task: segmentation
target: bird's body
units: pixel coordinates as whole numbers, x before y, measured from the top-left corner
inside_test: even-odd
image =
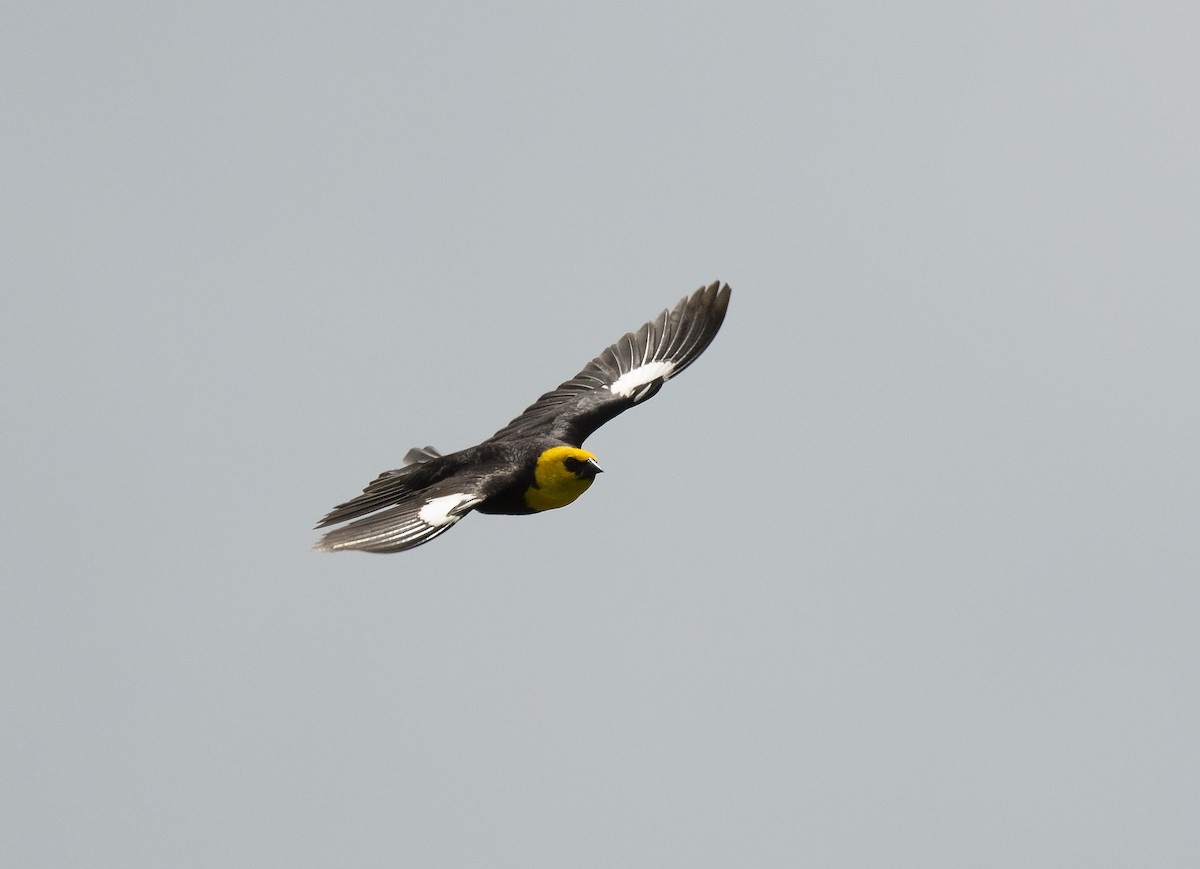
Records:
[[[578,375],[542,397],[484,443],[444,456],[431,447],[410,449],[402,468],[382,473],[357,497],[331,510],[317,527],[350,523],[327,533],[315,547],[324,550],[356,549],[377,552],[397,552],[414,547],[444,533],[468,512],[523,515],[567,506],[587,490],[601,470],[594,454],[582,449],[583,440],[607,420],[657,393],[666,380],[685,368],[708,346],[723,321],[731,291],[715,283],[686,298],[635,333],[629,333],[586,366]]]

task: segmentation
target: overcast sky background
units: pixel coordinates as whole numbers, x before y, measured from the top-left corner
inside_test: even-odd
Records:
[[[1193,3],[1011,3],[541,4],[15,3],[0,28],[3,414],[0,639],[0,864],[27,867],[621,866],[1192,867],[1200,864],[1200,413],[1196,405],[1200,348],[1200,14]],[[716,278],[735,290],[725,328],[694,368],[588,440],[608,473],[572,508],[530,518],[471,516],[444,537],[404,555],[312,554],[314,521],[419,444],[453,451],[486,437],[626,331]]]

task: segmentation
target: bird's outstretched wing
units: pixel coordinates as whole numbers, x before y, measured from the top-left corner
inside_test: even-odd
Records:
[[[599,427],[625,410],[655,395],[666,380],[680,373],[704,351],[719,330],[725,316],[730,296],[729,286],[713,283],[684,298],[672,310],[665,310],[655,319],[623,337],[593,360],[577,375],[541,397],[521,414],[488,440],[499,441],[531,435],[547,435],[578,447]]]
[[[320,528],[360,517],[394,504],[455,472],[458,466],[451,463],[433,463],[434,459],[444,458],[435,448],[429,446],[422,448],[413,448],[404,456],[405,467],[383,472],[365,488],[361,494],[352,499],[333,508],[315,527]]]
[[[472,475],[459,474],[417,491],[406,491],[400,487],[390,488],[385,496],[376,484],[387,480],[386,476],[380,478],[359,497],[336,508],[317,527],[321,527],[342,521],[349,516],[370,515],[326,533],[314,548],[325,551],[348,550],[352,549],[375,552],[398,552],[420,545],[447,531],[485,498]],[[382,503],[393,503],[392,507],[378,511]]]

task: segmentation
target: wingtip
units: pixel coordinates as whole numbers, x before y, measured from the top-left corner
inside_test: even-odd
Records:
[[[718,280],[699,288],[689,297],[685,297],[681,304],[685,306],[689,303],[694,303],[700,308],[707,309],[709,316],[719,324],[723,321],[731,296],[731,287],[726,283]]]
[[[318,552],[333,552],[337,551],[341,548],[330,539],[333,532],[326,531],[311,547],[311,551]],[[319,529],[324,526],[318,526]]]
[[[682,301],[701,300],[705,305],[724,307],[728,302],[731,292],[731,288],[728,283],[718,280],[706,285],[702,285],[689,296],[684,297]]]
[[[710,286],[713,292],[713,307],[719,309],[723,313],[727,307],[731,296],[731,289],[729,284],[717,281]]]

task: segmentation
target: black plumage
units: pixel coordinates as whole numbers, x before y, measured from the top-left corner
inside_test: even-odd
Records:
[[[667,378],[656,377],[632,395],[617,395],[607,388],[637,368],[657,362],[671,362],[673,367],[667,376],[674,376],[690,365],[710,344],[723,322],[730,296],[729,287],[714,283],[684,298],[671,310],[665,310],[654,320],[645,324],[635,333],[628,333],[587,364],[579,374],[542,396],[489,440],[496,441],[529,434],[546,434],[578,447],[591,433],[622,412],[656,394]]]
[[[364,489],[362,494],[332,509],[316,527],[350,523],[325,534],[316,548],[324,550],[356,549],[379,552],[401,551],[425,543],[449,529],[468,512],[525,514],[566,505],[587,489],[600,469],[593,455],[580,447],[593,431],[625,410],[655,395],[666,381],[688,367],[712,341],[724,320],[730,296],[729,286],[716,283],[701,288],[636,331],[622,337],[585,366],[579,374],[539,398],[515,419],[481,444],[444,456],[432,447],[414,448],[405,456],[405,467],[384,472]]]

